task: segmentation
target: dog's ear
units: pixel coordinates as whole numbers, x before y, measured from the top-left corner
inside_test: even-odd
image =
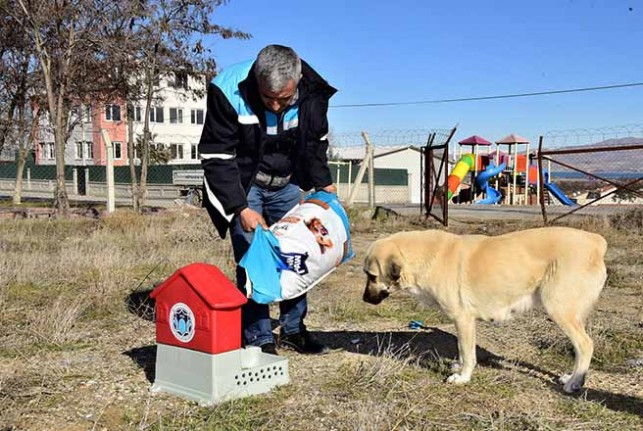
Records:
[[[393,258],[391,258],[388,263],[388,275],[390,279],[391,280],[395,282],[399,280],[401,275],[401,265]]]

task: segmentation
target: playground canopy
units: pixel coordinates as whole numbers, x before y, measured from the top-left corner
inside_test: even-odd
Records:
[[[496,144],[527,144],[531,142],[527,139],[519,135],[515,134],[511,134],[498,141],[496,141]]]
[[[492,145],[492,143],[485,139],[477,135],[473,135],[463,140],[458,142],[459,144],[464,145],[483,145],[487,146]]]

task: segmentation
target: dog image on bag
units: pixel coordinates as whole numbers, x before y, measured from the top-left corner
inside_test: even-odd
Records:
[[[328,248],[333,248],[333,243],[328,231],[322,223],[319,218],[312,218],[305,223],[305,224],[315,237],[316,241],[319,245],[321,253],[324,254]]]
[[[363,298],[367,303],[378,304],[396,290],[407,290],[421,302],[435,304],[454,321],[457,333],[459,357],[447,382],[460,384],[469,382],[476,363],[475,325],[477,320],[490,321],[504,321],[518,313],[537,307],[542,308],[570,340],[574,348],[575,358],[573,371],[560,377],[564,391],[570,393],[580,390],[583,386],[593,353],[593,342],[585,330],[585,321],[598,298],[607,278],[604,260],[607,246],[605,239],[601,235],[567,227],[546,227],[519,231],[497,236],[471,235],[458,235],[438,230],[402,232],[375,241],[368,249],[364,264],[367,280]]]

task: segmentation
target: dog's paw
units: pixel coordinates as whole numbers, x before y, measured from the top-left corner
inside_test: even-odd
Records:
[[[450,371],[454,373],[457,373],[462,367],[461,363],[457,361],[454,361],[450,366]]]
[[[563,390],[567,393],[574,393],[580,391],[582,388],[582,383],[571,380],[564,385]]]
[[[464,384],[469,382],[470,381],[470,377],[466,377],[461,375],[462,374],[455,373],[448,377],[447,380],[448,383],[457,384]]]
[[[585,374],[579,374],[575,376],[572,374],[568,374],[561,376],[559,380],[564,386],[563,388],[566,393],[572,393],[577,392],[581,390],[585,382]]]

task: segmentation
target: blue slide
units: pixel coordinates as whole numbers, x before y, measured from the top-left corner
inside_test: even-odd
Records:
[[[576,205],[560,188],[553,183],[549,182],[544,182],[544,187],[557,199],[562,203],[569,206]]]
[[[485,198],[474,202],[477,204],[495,204],[502,199],[501,193],[488,185],[488,180],[493,177],[501,173],[506,168],[506,163],[502,163],[498,166],[492,163],[490,163],[485,170],[476,177],[476,185],[480,190],[486,194]]]

